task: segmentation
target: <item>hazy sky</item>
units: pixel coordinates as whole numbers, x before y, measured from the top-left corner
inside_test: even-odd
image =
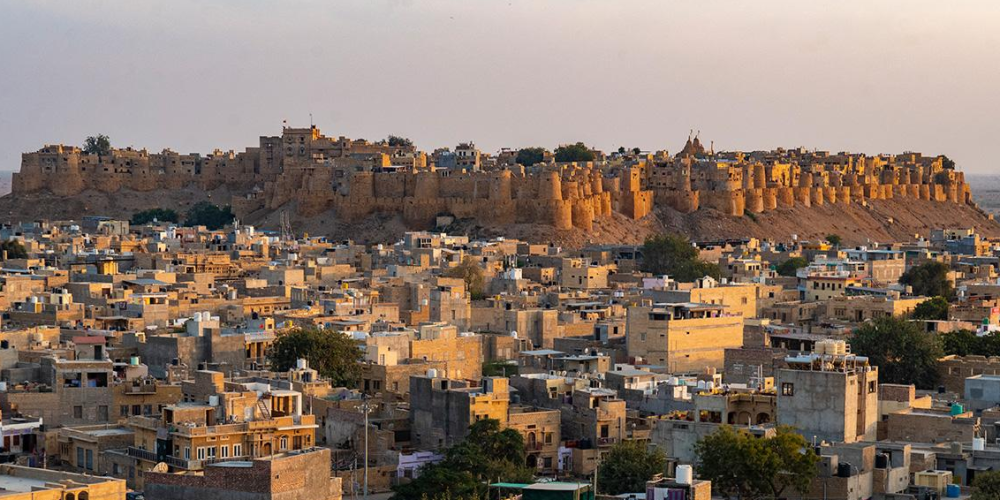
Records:
[[[790,146],[875,153],[911,150],[952,156],[967,172],[1000,172],[991,161],[1000,135],[1000,6],[996,0],[920,1],[506,0],[280,0],[58,1],[0,0],[0,169],[17,170],[21,154],[50,142],[80,144],[87,135],[107,133],[114,144],[202,153],[254,145],[260,135],[279,135],[283,118],[297,126],[309,125],[309,112],[325,134],[378,139],[392,133],[411,137],[423,150],[473,139],[483,150],[582,141],[604,148],[680,149],[689,129],[697,129],[719,149],[756,149]]]

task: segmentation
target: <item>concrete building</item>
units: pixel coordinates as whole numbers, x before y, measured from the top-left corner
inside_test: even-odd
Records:
[[[737,348],[743,346],[743,316],[728,314],[723,306],[704,304],[678,303],[674,304],[658,304],[652,307],[638,306],[628,308],[626,340],[628,357],[635,359],[640,358],[646,363],[659,366],[670,373],[686,373],[702,371],[707,367],[721,370],[724,366],[724,353],[726,348]]]
[[[849,443],[874,440],[877,434],[878,410],[878,368],[870,365],[867,359],[846,353],[843,341],[834,341],[827,343],[818,343],[823,347],[810,354],[786,358],[789,367],[778,370],[777,379],[777,424],[794,426],[809,441],[826,441],[836,443]]]
[[[309,448],[253,460],[224,462],[208,466],[202,472],[187,474],[178,474],[150,471],[145,474],[145,497],[149,500],[183,500],[195,498],[203,500],[237,499],[242,500],[340,500],[342,496],[342,480],[330,476],[331,451],[324,448]]]
[[[468,433],[469,427],[477,421],[485,419],[496,419],[505,427],[507,423],[510,398],[507,379],[500,377],[483,378],[481,386],[472,386],[467,382],[440,377],[432,371],[424,376],[413,376],[410,380],[412,441],[414,446],[423,450],[438,450],[452,446],[462,441]]]
[[[124,500],[127,489],[123,480],[37,468],[3,464],[0,468],[0,490],[5,500]]]
[[[1000,375],[976,375],[965,379],[964,401],[972,411],[978,413],[985,409],[995,407],[1000,405]]]

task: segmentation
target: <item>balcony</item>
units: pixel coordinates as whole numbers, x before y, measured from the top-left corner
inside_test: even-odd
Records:
[[[597,440],[597,446],[611,446],[617,443],[617,438],[613,437],[598,437]]]

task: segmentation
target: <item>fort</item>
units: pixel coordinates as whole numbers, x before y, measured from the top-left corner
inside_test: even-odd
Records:
[[[832,204],[863,204],[868,200],[904,198],[973,205],[970,190],[963,177],[943,156],[932,157],[914,153],[874,156],[793,149],[748,152],[717,152],[704,146],[698,137],[690,138],[680,152],[596,154],[592,162],[556,162],[551,156],[532,166],[517,165],[514,154],[482,155],[470,144],[460,144],[459,161],[446,162],[439,149],[429,156],[408,143],[394,144],[323,136],[318,128],[284,128],[280,136],[261,136],[258,145],[239,152],[217,150],[207,155],[177,153],[167,149],[157,154],[131,148],[113,149],[105,154],[86,153],[75,146],[48,145],[35,152],[23,154],[20,171],[13,176],[13,195],[20,196],[46,191],[66,198],[89,190],[111,194],[125,189],[141,192],[195,188],[209,191],[224,185],[232,195],[231,205],[238,216],[288,207],[305,217],[332,210],[340,221],[354,222],[375,213],[400,214],[409,227],[429,228],[440,215],[488,221],[495,224],[536,223],[566,229],[591,230],[594,221],[617,213],[631,219],[641,219],[661,205],[686,214],[711,209],[732,216],[761,213],[787,207]]]

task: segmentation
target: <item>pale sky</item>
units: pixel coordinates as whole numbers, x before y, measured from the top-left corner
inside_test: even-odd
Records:
[[[295,126],[308,126],[310,113],[325,134],[380,139],[391,133],[410,137],[425,150],[472,140],[484,150],[583,141],[609,151],[620,146],[678,151],[691,128],[720,149],[768,149],[779,146],[880,153],[912,150],[951,156],[966,172],[1000,172],[992,161],[1000,131],[1000,3],[994,0],[724,1],[702,0],[273,0],[175,0],[152,2],[136,0],[0,0],[0,170],[17,170],[22,151],[34,151],[46,143],[81,144],[86,136],[105,132],[115,145],[207,153],[216,148],[241,150],[262,135],[279,135],[283,118]]]

